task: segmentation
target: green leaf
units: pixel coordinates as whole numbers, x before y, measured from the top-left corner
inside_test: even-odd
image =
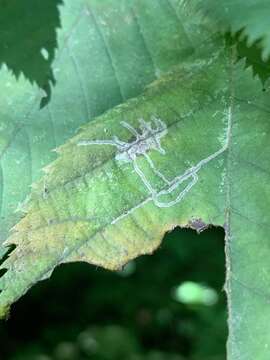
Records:
[[[5,31],[0,31],[1,40],[9,47],[0,53],[0,61],[7,63],[1,69],[0,133],[0,244],[6,238],[9,230],[20,219],[20,213],[15,211],[30,192],[30,185],[39,179],[42,173],[41,169],[55,159],[56,155],[51,150],[62,144],[73,135],[78,127],[98,115],[129,98],[140,94],[144,87],[184,59],[193,51],[192,41],[188,39],[183,26],[185,19],[180,23],[174,7],[168,2],[152,0],[145,2],[138,0],[132,1],[94,0],[68,0],[60,8],[61,28],[58,32],[58,47],[52,67],[56,84],[53,90],[51,100],[43,109],[38,108],[45,94],[35,85],[31,85],[25,78],[32,79],[28,72],[43,67],[39,65],[40,55],[34,56],[37,47],[43,46],[52,35],[49,19],[56,19],[55,8],[46,4],[46,9],[36,18],[31,15],[32,26],[29,17],[29,11],[21,12],[22,1],[3,4],[5,11],[0,14],[21,14],[18,25],[28,22],[28,27],[24,27],[25,32],[31,32],[31,36],[17,30],[30,47],[22,46],[19,36],[19,47],[14,54],[14,22],[0,22]],[[8,68],[18,76],[18,69],[12,66],[21,66],[22,74],[17,81]],[[36,0],[32,11],[43,4]],[[27,63],[23,62],[20,58],[27,55]],[[36,25],[40,31],[31,31]],[[0,254],[5,250],[0,247]]]
[[[266,81],[270,76],[270,58],[266,61],[262,60],[260,42],[258,41],[250,46],[247,45],[247,38],[243,39],[239,33],[234,36],[229,40],[236,44],[237,52],[239,59],[245,59],[246,63],[246,67],[251,67],[253,71],[254,76],[258,76],[261,80],[263,85],[264,85]]]
[[[178,225],[201,230],[209,224],[225,227],[226,235],[227,277],[225,288],[228,296],[229,326],[228,358],[234,360],[260,359],[269,360],[270,314],[268,308],[270,271],[268,263],[269,251],[268,237],[269,181],[269,85],[265,84],[265,92],[261,92],[261,85],[244,66],[243,62],[234,65],[237,56],[222,50],[218,44],[204,41],[208,30],[208,23],[199,24],[199,17],[186,17],[188,9],[176,6],[180,1],[106,0],[69,1],[60,10],[62,29],[58,33],[58,49],[52,66],[56,82],[50,103],[40,110],[39,106],[44,94],[22,76],[16,81],[6,66],[1,68],[2,94],[0,99],[1,219],[1,242],[5,239],[10,228],[14,227],[5,245],[15,244],[16,248],[1,266],[7,272],[0,278],[0,316],[5,314],[10,305],[27,291],[34,283],[48,277],[57,265],[65,262],[84,261],[111,269],[117,269],[134,257],[151,252],[158,247],[164,233]],[[68,141],[78,127],[121,102],[122,104],[83,126],[79,133]],[[40,180],[42,168],[52,162],[57,156],[51,150],[66,142],[65,146],[58,148],[59,157],[46,169],[46,175]],[[33,182],[31,198],[19,207],[24,213],[14,211],[29,193]],[[140,97],[127,100],[142,93],[144,86],[157,79]],[[191,53],[198,48],[202,48],[192,58]],[[200,51],[211,55],[199,57]],[[163,74],[172,68],[170,75]]]
[[[8,270],[1,279],[0,307],[4,309],[25,292],[36,281],[47,278],[58,264],[66,262],[84,261],[110,269],[118,269],[129,260],[139,255],[151,253],[158,247],[165,232],[177,226],[190,227],[200,230],[208,224],[223,226],[226,232],[227,277],[225,287],[228,295],[229,327],[228,358],[234,360],[254,359],[267,360],[269,356],[270,314],[268,304],[269,294],[267,289],[270,281],[268,231],[268,211],[270,200],[269,169],[269,87],[262,93],[260,81],[253,79],[251,71],[244,69],[242,62],[234,66],[235,56],[231,51],[219,52],[215,49],[209,58],[197,59],[151,85],[143,95],[127,102],[84,126],[80,132],[59,149],[59,158],[48,167],[45,177],[34,187],[31,198],[25,209],[26,215],[16,226],[6,244],[14,244],[18,246],[2,266]]]
[[[46,95],[43,100],[43,105],[47,101],[48,103],[51,93],[51,85],[55,80],[51,66],[55,53],[55,49],[57,45],[56,31],[60,26],[59,10],[58,7],[63,2],[60,0],[29,0],[26,2],[23,0],[0,0],[0,41],[1,45],[0,50],[0,65],[5,64],[17,78],[22,74],[32,83],[35,82],[39,87],[45,91]]]
[[[243,37],[247,37],[249,45],[253,44],[259,40],[263,50],[262,53],[264,60],[268,59],[270,55],[270,29],[269,25],[270,3],[268,0],[204,0],[192,0],[193,4],[195,4],[205,13],[212,18],[227,31],[231,31],[235,33],[243,29]]]

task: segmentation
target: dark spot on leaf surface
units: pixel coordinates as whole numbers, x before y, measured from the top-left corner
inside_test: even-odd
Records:
[[[189,227],[195,230],[199,233],[203,231],[207,228],[209,227],[209,225],[204,223],[201,219],[194,219],[189,222],[188,227]]]

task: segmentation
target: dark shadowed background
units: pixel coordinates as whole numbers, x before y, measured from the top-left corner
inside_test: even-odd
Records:
[[[166,236],[159,250],[152,256],[144,256],[128,264],[121,272],[113,273],[83,263],[63,265],[57,268],[51,279],[38,284],[12,308],[10,320],[1,323],[0,330],[1,345],[0,350],[0,358],[14,360],[82,360],[86,359],[101,360],[182,360],[186,359],[199,360],[225,360],[225,345],[227,333],[226,320],[225,294],[222,289],[224,282],[224,232],[220,229],[211,228],[198,235],[195,231],[177,229]]]

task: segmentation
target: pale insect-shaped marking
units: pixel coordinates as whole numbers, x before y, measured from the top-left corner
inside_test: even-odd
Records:
[[[198,182],[198,172],[202,167],[225,151],[228,147],[228,132],[230,131],[231,113],[231,109],[229,109],[228,116],[228,121],[227,138],[223,147],[214,153],[203,159],[195,165],[190,167],[182,174],[170,180],[158,170],[147,152],[151,150],[156,150],[163,155],[166,155],[166,151],[161,147],[161,140],[168,132],[167,126],[160,118],[152,117],[151,122],[147,122],[143,119],[139,119],[140,127],[140,133],[133,126],[122,120],[121,125],[127,129],[135,136],[135,140],[129,143],[120,140],[115,135],[112,140],[85,140],[78,142],[78,146],[99,145],[111,145],[117,148],[115,159],[121,162],[132,162],[135,171],[138,175],[147,189],[150,196],[142,203],[138,205],[126,213],[120,216],[111,223],[115,223],[136,209],[150,201],[154,201],[155,205],[161,208],[170,207],[180,202],[191,189]],[[163,189],[159,191],[154,188],[138,164],[137,160],[138,156],[144,156],[153,172],[164,184]],[[160,198],[171,195],[181,187],[179,186],[190,178],[190,181],[183,190],[176,194],[171,201],[161,201]]]
[[[108,145],[115,146],[118,151],[115,158],[116,160],[126,162],[133,162],[138,155],[144,155],[148,150],[154,149],[158,151],[162,154],[165,154],[165,150],[161,146],[160,142],[161,138],[167,134],[167,127],[165,123],[159,119],[153,117],[152,120],[155,125],[155,128],[153,128],[150,122],[147,122],[142,119],[139,120],[141,133],[140,133],[128,123],[124,121],[121,121],[121,125],[127,129],[135,136],[135,140],[132,142],[124,142],[120,140],[117,136],[114,136],[112,140],[87,140],[78,142],[78,146],[93,145]]]
[[[127,129],[135,136],[135,140],[131,142],[123,142],[115,135],[112,140],[85,140],[78,142],[78,146],[95,145],[108,145],[115,146],[118,150],[115,157],[116,160],[122,162],[132,162],[135,171],[139,176],[151,194],[156,194],[157,191],[154,189],[146,178],[143,172],[140,168],[137,162],[137,157],[141,155],[145,157],[151,168],[158,177],[162,179],[165,183],[169,185],[169,182],[162,173],[157,170],[147,152],[151,150],[156,150],[163,155],[167,154],[162,147],[160,142],[162,137],[164,137],[167,133],[167,126],[160,118],[152,117],[152,122],[147,122],[143,119],[139,119],[140,129],[139,133],[133,126],[122,120],[121,125]]]

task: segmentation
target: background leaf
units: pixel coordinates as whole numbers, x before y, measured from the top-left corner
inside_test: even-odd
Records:
[[[247,45],[247,38],[242,39],[241,33],[239,33],[234,36],[228,34],[229,40],[236,45],[237,53],[239,59],[244,59],[246,63],[246,67],[251,67],[253,71],[254,76],[258,76],[261,79],[263,86],[267,80],[270,76],[270,58],[265,62],[262,58],[260,43],[259,40],[250,46]]]
[[[243,31],[243,36],[247,37],[249,45],[259,41],[262,48],[263,57],[266,61],[270,54],[270,31],[269,26],[270,4],[268,0],[236,0],[232,1],[228,0],[194,0],[193,3],[206,14],[212,18],[227,31],[231,31],[235,33],[239,31]]]
[[[49,101],[51,93],[51,85],[55,83],[55,80],[51,66],[54,59],[55,52],[57,45],[56,31],[60,26],[59,5],[62,4],[62,0],[30,0],[26,2],[22,0],[0,0],[0,6],[1,10],[0,15],[0,41],[1,45],[0,52],[0,65],[5,64],[18,79],[22,73],[31,83],[35,82],[40,88],[44,90],[46,96],[43,98],[42,105]]]
[[[200,14],[202,20],[206,18],[212,20],[212,32],[223,32],[229,41],[235,43],[239,59],[244,58],[246,62],[247,67],[251,66],[254,74],[259,76],[263,85],[269,77],[270,71],[270,34],[268,24],[268,20],[270,12],[270,4],[266,1],[245,1],[239,0],[230,2],[225,0],[221,1],[212,0],[202,1],[200,0],[188,1],[178,2],[179,9],[184,5],[188,7],[193,7],[194,12]]]

